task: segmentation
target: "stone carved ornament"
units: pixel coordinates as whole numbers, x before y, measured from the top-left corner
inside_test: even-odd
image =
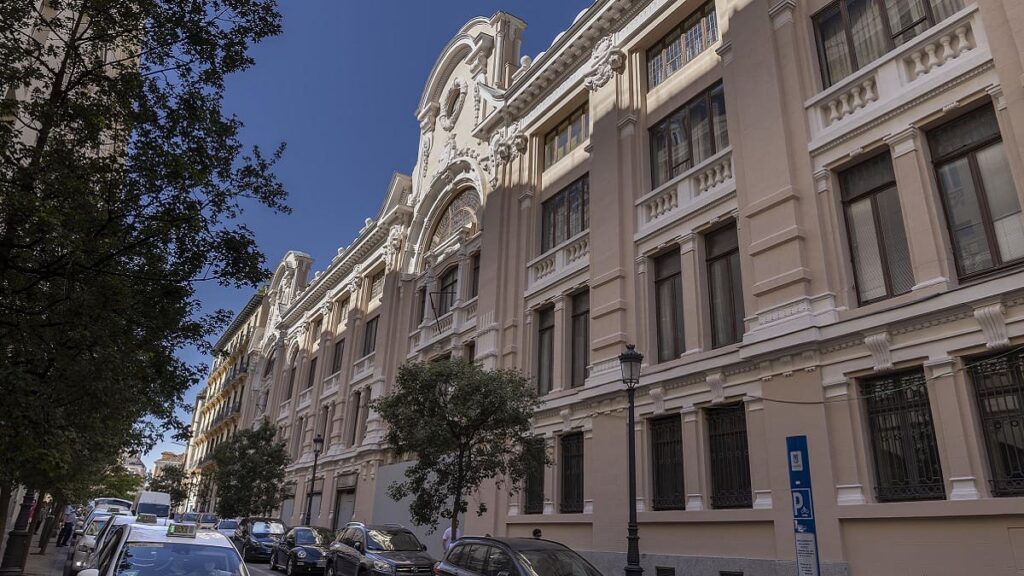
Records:
[[[384,247],[385,265],[388,271],[393,270],[397,268],[400,260],[401,248],[406,237],[406,233],[404,229],[401,225],[396,224],[391,226],[387,240]]]
[[[498,172],[501,167],[520,156],[525,155],[528,144],[528,139],[526,135],[521,133],[520,125],[518,121],[493,134],[490,140],[491,155],[488,164],[489,179],[492,186],[496,185],[498,177]]]
[[[446,93],[441,105],[440,115],[438,119],[441,126],[445,131],[451,131],[454,127],[457,119],[463,107],[468,90],[467,83],[461,78],[455,80],[453,84]]]
[[[623,72],[626,62],[625,52],[619,48],[615,47],[611,36],[606,36],[599,41],[594,48],[588,64],[589,70],[585,77],[584,84],[590,91],[596,91],[607,84],[614,74]]]

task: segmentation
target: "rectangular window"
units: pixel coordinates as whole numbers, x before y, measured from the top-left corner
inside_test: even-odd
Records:
[[[306,387],[306,390],[310,388],[314,385],[316,376],[317,362],[318,358],[314,357],[311,361],[310,364]]]
[[[677,359],[684,349],[682,302],[681,257],[678,251],[673,250],[654,259],[654,279],[656,326],[658,343],[658,361],[663,362]]]
[[[345,325],[349,318],[350,308],[350,300],[347,298],[342,301],[340,305],[339,324],[339,330],[345,330]]]
[[[542,206],[542,254],[589,228],[589,182],[588,175],[584,175],[566,187],[544,202]]]
[[[709,286],[710,306],[713,347],[718,347],[738,342],[742,339],[744,309],[736,224],[731,223],[705,235],[706,264]]]
[[[542,395],[550,392],[553,386],[554,366],[553,358],[554,348],[554,306],[548,306],[537,311],[538,335],[537,362],[537,373],[538,393]]]
[[[587,375],[589,360],[590,339],[589,334],[589,314],[590,310],[589,291],[585,291],[574,295],[571,300],[572,310],[572,339],[571,360],[572,364],[571,387],[583,386]]]
[[[589,129],[590,125],[588,104],[584,103],[581,107],[575,110],[557,126],[545,135],[545,167],[551,166],[581,144],[586,141],[589,136]]]
[[[362,356],[366,356],[374,352],[376,346],[377,328],[379,316],[367,321],[366,323],[363,342]]]
[[[371,298],[375,298],[381,295],[383,290],[384,278],[385,275],[383,270],[382,270],[375,273],[371,278]]]
[[[311,342],[316,343],[319,339],[321,335],[322,329],[322,324],[320,320],[316,320],[318,321],[313,322],[311,329]]]
[[[458,266],[452,266],[442,275],[439,287],[436,315],[439,317],[443,316],[451,311],[457,296],[457,288]]]
[[[718,37],[717,15],[715,9],[714,2],[709,2],[696,10],[683,23],[672,30],[647,52],[648,91],[661,83],[717,41]]]
[[[711,478],[711,506],[716,509],[731,508],[748,508],[752,506],[752,497],[745,409],[742,403],[705,409],[708,433],[708,450]]]
[[[297,366],[293,365],[290,370],[287,391],[286,400],[290,400],[292,397],[295,384],[295,380],[297,375]]]
[[[417,292],[417,303],[416,320],[417,326],[423,323],[425,318],[425,314],[428,307],[427,295],[427,291],[426,287],[422,287]]]
[[[469,298],[471,299],[477,297],[479,292],[480,260],[480,253],[478,252],[472,255],[471,260],[471,277]]]
[[[729,145],[723,85],[719,82],[661,120],[650,129],[652,181],[655,188],[682,174],[695,166],[700,164]]]
[[[544,478],[545,474],[544,455],[545,447],[543,438],[534,438],[529,444],[526,449],[534,453],[524,483],[524,514],[542,514],[544,505]]]
[[[814,18],[821,71],[824,87],[830,86],[906,42],[945,18],[962,9],[962,0],[839,0],[818,13]]]
[[[987,105],[929,132],[928,136],[958,271],[961,278],[980,274],[1024,259],[1024,220],[992,106]]]
[[[332,357],[332,374],[341,370],[344,351],[345,340],[343,339],[336,342],[334,345]]]
[[[658,510],[684,509],[684,487],[681,424],[680,415],[675,415],[650,420],[652,469],[653,467],[653,509]]]
[[[945,498],[944,485],[929,403],[926,381],[922,369],[909,371],[865,380],[861,383],[861,392],[865,399],[868,425],[870,430],[878,500],[884,502],[939,499]]]
[[[475,362],[475,341],[472,340],[464,345],[464,352],[463,356],[467,361],[471,362]]]
[[[890,154],[886,152],[839,173],[848,236],[859,302],[865,304],[909,292],[915,283],[906,240],[899,197]]]
[[[564,435],[560,438],[561,450],[561,488],[560,513],[583,513],[584,459],[583,433],[578,432]]]
[[[977,403],[979,416],[988,456],[993,496],[1024,496],[1024,353],[1018,351],[1007,355],[1001,355],[973,362],[969,367]]]

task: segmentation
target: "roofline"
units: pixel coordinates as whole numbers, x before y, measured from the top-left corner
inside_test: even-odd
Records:
[[[248,319],[258,308],[265,296],[267,286],[265,285],[259,288],[242,309],[234,318],[231,323],[215,344],[213,348],[214,353],[218,352],[223,350],[227,343]]]

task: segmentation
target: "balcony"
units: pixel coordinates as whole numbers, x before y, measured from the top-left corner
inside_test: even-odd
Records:
[[[588,266],[589,262],[589,231],[584,231],[548,251],[527,264],[528,275],[527,295],[535,292]]]
[[[644,196],[635,202],[637,213],[637,229],[636,238],[642,238],[667,225],[694,213],[700,209],[713,203],[735,190],[735,181],[732,160],[731,147],[727,147],[696,166],[673,179]]]
[[[309,406],[311,399],[312,392],[313,388],[309,387],[300,392],[298,399],[297,409],[301,409]]]
[[[353,380],[357,380],[372,373],[374,367],[375,353],[374,352],[356,361],[353,367]]]
[[[410,334],[409,339],[410,356],[414,356],[421,349],[437,341],[456,333],[460,333],[476,328],[478,309],[478,300],[476,296],[465,302],[458,302],[452,310],[433,321],[422,324]]]
[[[832,86],[805,102],[805,109],[811,129],[811,151],[816,150],[857,128],[863,127],[919,100],[952,88],[957,82],[951,81],[989,63],[991,56],[976,4],[972,4]]]
[[[332,394],[338,389],[341,378],[341,372],[336,372],[325,379],[323,388],[322,397],[327,397],[328,395]]]
[[[279,409],[278,420],[282,420],[287,418],[289,416],[291,408],[291,401],[292,400],[288,399],[281,404]]]

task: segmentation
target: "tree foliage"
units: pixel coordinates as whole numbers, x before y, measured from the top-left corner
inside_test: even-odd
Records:
[[[216,512],[222,517],[239,517],[268,514],[279,505],[284,494],[285,468],[290,461],[283,443],[276,439],[276,430],[265,421],[260,428],[253,430],[241,430],[219,446],[214,453],[214,470],[213,480],[217,486],[217,497]]]
[[[104,497],[114,497],[132,500],[143,485],[144,478],[132,472],[120,464],[109,468],[101,475],[96,485],[92,486],[89,492],[89,498]]]
[[[207,338],[221,330],[230,317],[224,310],[203,314],[195,295],[196,282],[208,280],[231,286],[253,285],[265,278],[264,259],[240,218],[245,207],[259,205],[286,212],[285,192],[271,170],[282,149],[268,156],[242,145],[238,137],[242,122],[221,110],[226,77],[251,67],[250,46],[281,31],[275,0],[20,0],[0,3],[0,163],[0,443],[4,480],[59,492],[81,490],[69,478],[92,475],[93,481],[125,451],[144,452],[169,429],[184,437],[188,429],[176,416],[186,390],[200,379],[205,369],[182,362],[175,353],[186,346],[208,351]]]
[[[169,494],[172,509],[176,509],[181,504],[187,500],[189,490],[191,486],[189,479],[182,466],[178,465],[169,465],[161,469],[159,475],[151,474],[147,482],[149,491],[162,492]]]
[[[436,528],[440,518],[451,519],[454,534],[457,524],[457,515],[467,511],[466,497],[475,492],[483,481],[492,479],[512,492],[518,490],[528,471],[543,454],[531,449],[531,419],[540,402],[534,389],[520,372],[515,370],[488,371],[471,362],[455,359],[436,362],[410,363],[400,366],[394,388],[390,394],[374,400],[371,405],[389,426],[384,439],[395,453],[413,455],[417,460],[405,471],[405,480],[391,484],[388,489],[389,496],[396,501],[411,497],[410,512],[414,523]],[[481,515],[486,509],[481,502],[476,512]]]

